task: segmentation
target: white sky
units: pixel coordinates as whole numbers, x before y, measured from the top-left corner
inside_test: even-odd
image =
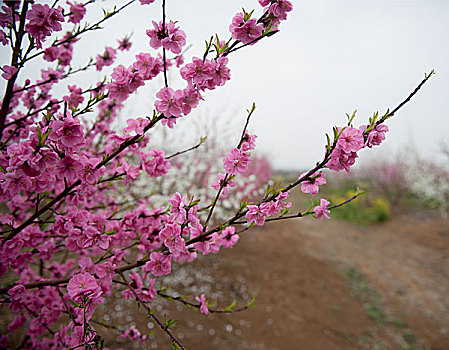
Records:
[[[205,114],[221,133],[231,115],[237,118],[236,140],[244,121],[246,110],[255,101],[257,109],[249,129],[258,135],[257,150],[266,153],[275,167],[294,169],[310,167],[323,156],[324,132],[331,132],[332,126],[346,123],[346,114],[358,109],[356,125],[366,123],[370,115],[378,109],[381,114],[388,108],[392,109],[407,96],[432,68],[437,73],[424,87],[388,124],[390,131],[387,135],[387,140],[380,148],[360,152],[361,159],[385,157],[412,144],[417,152],[425,156],[434,156],[438,151],[438,142],[449,142],[449,0],[394,1],[370,0],[309,0],[305,1],[292,1],[295,7],[281,27],[280,33],[253,46],[239,51],[229,56],[232,79],[225,86],[207,93],[199,109],[187,118],[199,118]],[[256,9],[255,16],[262,12],[257,0],[230,0],[222,1],[200,0],[167,0],[167,18],[177,20],[193,46],[186,54],[187,61],[193,55],[200,56],[204,48],[204,40],[217,32],[222,39],[228,39],[228,28],[232,18],[243,7],[247,10]],[[117,63],[130,64],[137,52],[152,52],[144,29],[151,28],[151,19],[161,19],[160,0],[151,5],[141,6],[134,4],[121,15],[107,22],[105,30],[90,33],[80,42],[74,66],[80,65],[103,50],[105,45],[116,46],[116,39],[133,31],[131,51],[123,54]],[[155,92],[162,86],[158,80],[134,96],[124,110],[124,117],[135,117],[150,114]],[[88,85],[93,82],[92,74],[99,80],[105,75],[104,71],[86,73],[77,80]],[[124,2],[108,0],[98,4],[108,8]],[[173,89],[184,88],[183,83],[172,76]],[[99,14],[93,10],[88,19],[92,23]],[[1,51],[1,65],[6,63],[5,51]],[[187,121],[178,125],[176,129],[187,128]]]

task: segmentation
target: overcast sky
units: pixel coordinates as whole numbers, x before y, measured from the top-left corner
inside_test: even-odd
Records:
[[[381,113],[393,108],[407,96],[432,68],[437,73],[430,81],[388,124],[390,131],[384,144],[380,148],[360,152],[360,158],[385,157],[412,143],[416,151],[426,157],[435,155],[441,142],[449,142],[449,1],[425,0],[352,0],[309,0],[293,1],[294,9],[282,25],[278,34],[255,45],[230,55],[231,80],[225,86],[207,93],[200,109],[188,118],[206,118],[219,129],[225,129],[227,124],[219,121],[233,117],[239,133],[245,117],[245,110],[255,101],[257,109],[249,129],[258,135],[257,150],[265,153],[276,168],[305,168],[311,166],[323,156],[324,133],[331,131],[333,125],[344,125],[346,114],[358,109],[356,125],[366,123],[370,115],[377,110]],[[230,0],[222,1],[200,0],[167,0],[167,18],[178,21],[192,47],[185,55],[188,60],[193,56],[200,56],[204,49],[204,40],[216,32],[223,40],[229,37],[228,28],[232,18],[243,7],[247,10],[256,9],[255,16],[262,13],[257,0]],[[160,0],[146,6],[134,4],[116,18],[111,19],[103,32],[97,31],[85,36],[75,57],[75,65],[87,62],[88,57],[100,53],[105,45],[116,46],[116,38],[132,32],[133,48],[121,57],[118,63],[129,64],[137,53],[144,51],[151,52],[145,30],[151,27],[151,19],[161,19]],[[150,113],[154,99],[154,94],[160,87],[160,81],[155,81],[131,100],[124,111],[125,116],[134,117]],[[183,88],[183,83],[172,74],[170,80],[174,89]],[[108,8],[124,2],[107,0],[98,4]],[[92,73],[87,73],[78,80],[87,84],[92,82]],[[89,16],[91,23],[100,14],[94,10]],[[100,80],[104,75],[104,71],[93,75]],[[181,123],[176,129],[186,128],[187,123]]]

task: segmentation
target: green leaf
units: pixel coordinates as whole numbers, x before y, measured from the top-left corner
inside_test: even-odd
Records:
[[[167,327],[171,327],[179,321],[177,320],[168,320]]]
[[[255,298],[254,296],[250,302],[249,302],[247,306],[250,307],[254,307],[255,305],[256,296]]]
[[[229,306],[223,309],[223,311],[228,312],[232,311],[235,306],[237,303],[237,302],[235,299]]]
[[[80,304],[77,303],[71,300],[68,300],[69,303],[74,307],[80,307]]]

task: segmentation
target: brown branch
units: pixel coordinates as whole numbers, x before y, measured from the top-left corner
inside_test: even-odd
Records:
[[[19,54],[21,50],[22,40],[25,33],[24,29],[27,10],[28,8],[29,1],[23,1],[20,19],[19,30],[16,39],[12,55],[11,66],[17,67],[18,62]],[[3,99],[2,104],[0,111],[0,138],[5,126],[6,116],[8,112],[10,103],[13,95],[13,90],[14,84],[18,74],[17,71],[8,81],[6,91]]]
[[[151,312],[150,308],[143,302],[137,294],[135,290],[131,286],[121,271],[117,270],[116,271],[121,277],[126,284],[129,289],[131,290],[139,304],[146,310],[147,310],[148,315],[153,318],[162,330],[166,333],[167,333],[173,343],[177,344],[181,349],[186,350],[186,349],[168,328],[168,327],[161,322],[154,314],[154,312]]]

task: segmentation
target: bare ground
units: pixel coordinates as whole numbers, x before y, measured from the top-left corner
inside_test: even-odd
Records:
[[[234,299],[242,306],[256,295],[256,307],[237,313],[204,315],[172,302],[162,302],[158,307],[160,313],[166,312],[169,318],[180,319],[173,331],[188,349],[304,349],[311,350],[370,349],[418,349],[449,350],[449,220],[417,218],[410,215],[401,215],[388,222],[368,227],[360,227],[340,221],[322,222],[310,218],[271,223],[244,233],[238,245],[215,256],[202,257],[192,264],[179,267],[172,280],[166,281],[182,294],[205,292],[209,300],[217,298],[220,306],[225,307]],[[165,335],[156,330],[156,335],[146,342],[146,348],[170,348]],[[136,324],[140,330],[157,329],[149,320],[137,317]],[[134,347],[120,340],[116,345],[126,349]],[[110,317],[122,316],[114,313]]]
[[[209,300],[218,299],[218,307],[224,307],[234,300],[238,301],[237,307],[244,305],[256,296],[255,307],[236,313],[203,315],[176,302],[160,301],[154,307],[157,315],[167,314],[168,318],[180,320],[172,330],[188,349],[294,349],[317,350],[386,349],[415,350],[422,349],[449,350],[449,220],[437,218],[428,219],[424,216],[400,215],[387,222],[368,227],[360,227],[336,220],[320,222],[312,218],[290,220],[274,223],[245,232],[236,247],[218,254],[201,257],[193,263],[178,266],[174,274],[164,282],[173,288],[168,292],[195,295],[205,293]],[[100,321],[126,327],[133,323],[144,333],[156,331],[143,345],[120,339],[114,331],[96,327],[105,338],[105,345],[111,348],[171,349],[170,343],[151,320],[133,304],[118,298],[101,307],[96,316]]]

